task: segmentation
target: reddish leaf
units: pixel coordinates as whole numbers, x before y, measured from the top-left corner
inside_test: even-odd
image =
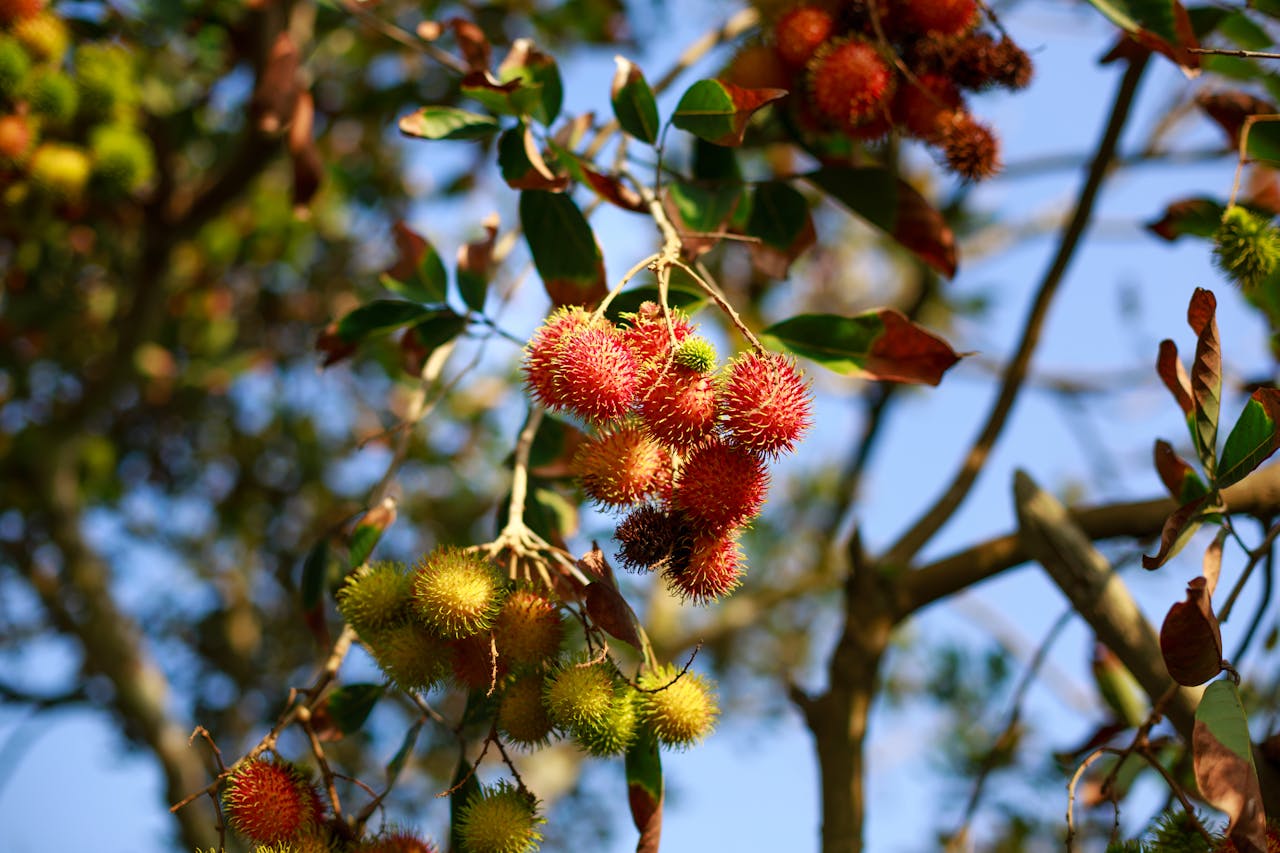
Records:
[[[588,585],[585,596],[587,613],[593,623],[610,635],[638,650],[644,646],[638,628],[638,621],[630,606],[618,590],[605,581],[594,581]]]
[[[1156,556],[1143,555],[1142,562],[1145,569],[1152,570],[1157,569],[1177,553],[1198,527],[1204,516],[1210,513],[1206,511],[1207,495],[1182,505],[1167,517],[1162,529],[1160,546]]]
[[[281,32],[275,39],[265,64],[256,81],[250,104],[250,110],[255,126],[263,133],[274,134],[280,131],[293,114],[299,91],[297,72],[300,64],[300,53],[289,32]]]
[[[1163,483],[1173,499],[1182,504],[1206,494],[1207,489],[1194,469],[1174,451],[1170,444],[1162,440],[1156,440],[1154,454],[1155,467]]]
[[[1174,604],[1169,610],[1160,631],[1160,648],[1169,674],[1178,683],[1185,686],[1197,686],[1215,677],[1222,669],[1222,641],[1219,624],[1212,610],[1207,579],[1202,576],[1193,579],[1188,583],[1186,600]]]
[[[672,117],[672,124],[714,144],[725,146],[741,146],[747,125],[754,113],[788,94],[786,90],[770,88],[748,89],[720,80],[702,80],[695,83],[684,93]]]
[[[1253,115],[1276,114],[1275,105],[1261,98],[1240,90],[1227,90],[1225,91],[1201,91],[1194,101],[1211,119],[1219,125],[1226,135],[1231,148],[1238,148],[1242,129],[1246,118]]]
[[[1188,323],[1197,335],[1197,345],[1191,371],[1191,385],[1194,408],[1195,428],[1194,433],[1201,461],[1207,474],[1212,478],[1216,468],[1216,447],[1222,383],[1220,342],[1215,318],[1216,299],[1211,291],[1196,287],[1188,308]]]
[[[1172,340],[1167,339],[1160,342],[1157,363],[1157,373],[1171,393],[1183,413],[1188,415],[1193,412],[1190,379],[1178,355],[1176,346]]]
[[[1207,197],[1192,197],[1170,203],[1160,219],[1149,223],[1145,227],[1164,240],[1173,241],[1181,236],[1186,235],[1209,238],[1215,234],[1220,224],[1223,209],[1221,204]]]
[[[1268,849],[1266,817],[1252,751],[1252,745],[1244,710],[1235,684],[1227,679],[1209,684],[1196,711],[1192,740],[1194,772],[1197,788],[1207,802],[1225,812],[1229,818],[1227,834],[1235,849],[1244,853],[1264,853]]]

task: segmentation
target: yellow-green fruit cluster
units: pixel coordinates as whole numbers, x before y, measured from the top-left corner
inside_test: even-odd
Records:
[[[471,796],[461,810],[458,823],[458,835],[463,853],[524,853],[537,849],[542,837],[538,827],[544,821],[538,814],[536,801],[531,795],[503,780],[490,787],[483,787]]]

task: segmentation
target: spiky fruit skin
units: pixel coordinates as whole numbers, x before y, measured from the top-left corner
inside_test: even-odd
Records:
[[[0,97],[13,100],[23,89],[31,69],[31,60],[23,46],[14,37],[0,32]]]
[[[783,63],[774,47],[762,44],[752,44],[739,50],[722,76],[727,81],[744,88],[777,88],[790,89],[792,85],[792,71]]]
[[[389,562],[380,562],[360,567],[348,577],[336,595],[339,612],[361,638],[368,642],[377,632],[405,622],[409,618],[413,584],[413,578],[401,565]]]
[[[623,342],[632,353],[642,376],[647,376],[649,371],[665,366],[672,356],[672,336],[678,345],[692,335],[693,327],[682,312],[673,311],[670,316],[671,324],[669,328],[658,303],[648,301],[641,304],[635,314],[626,316],[627,325],[622,332]]]
[[[631,408],[637,388],[637,364],[633,354],[614,327],[604,322],[567,335],[556,357],[553,369],[554,405],[590,422],[606,422],[619,418]]]
[[[745,572],[744,561],[734,531],[719,535],[700,537],[694,541],[684,559],[674,562],[664,575],[671,590],[685,599],[699,605],[705,605],[726,596],[741,585],[741,580]]]
[[[91,161],[85,152],[78,147],[57,143],[46,142],[37,147],[28,164],[28,170],[32,183],[41,193],[55,201],[74,202],[81,198],[88,182],[91,171]]]
[[[99,125],[91,132],[89,148],[93,164],[93,176],[97,186],[107,195],[127,195],[136,192],[151,181],[155,168],[154,154],[150,143],[146,136],[133,127],[125,125]]]
[[[912,136],[925,141],[936,139],[942,116],[961,107],[962,99],[958,88],[948,77],[939,73],[927,73],[918,75],[915,81],[906,81],[897,88],[891,110],[894,122]]]
[[[784,63],[794,68],[803,68],[823,43],[830,39],[835,30],[836,23],[832,15],[825,9],[809,5],[799,5],[788,11],[777,20],[774,29],[774,39],[778,54]]]
[[[451,672],[454,683],[466,689],[488,692],[493,689],[510,673],[509,663],[499,651],[495,657],[496,646],[491,633],[485,632],[449,642],[451,650]]]
[[[410,691],[425,691],[440,683],[448,673],[453,660],[452,650],[448,642],[439,638],[415,621],[409,621],[381,629],[364,639],[379,666],[391,681],[402,689]]]
[[[516,678],[505,686],[502,693],[497,718],[498,729],[510,740],[520,745],[533,747],[545,744],[553,733],[554,727],[543,701],[544,683],[541,674],[529,673]]]
[[[432,552],[416,570],[413,580],[413,609],[424,624],[438,636],[447,639],[463,638],[489,629],[501,606],[505,593],[505,578],[493,564],[478,556],[455,547],[442,547]]]
[[[1213,257],[1216,265],[1231,280],[1246,289],[1251,289],[1274,272],[1280,262],[1280,232],[1271,223],[1270,218],[1259,215],[1241,206],[1232,206],[1226,210],[1214,238]]]
[[[79,97],[77,89],[71,78],[59,71],[48,69],[43,69],[31,75],[26,88],[25,95],[32,112],[53,125],[66,126],[74,119],[78,107]]]
[[[740,447],[730,445],[718,438],[712,438],[691,451],[679,473],[672,499],[674,506],[685,513],[695,530],[708,534],[724,532],[755,517],[763,507],[768,486],[768,474],[764,462],[758,455]]]
[[[672,515],[656,505],[643,505],[633,510],[616,528],[615,537],[620,544],[619,561],[622,567],[630,571],[663,571],[672,564],[682,543],[687,537],[685,526],[680,518]]]
[[[695,336],[681,342],[674,352],[672,358],[675,365],[699,373],[709,373],[717,366],[717,355],[714,345],[706,339],[699,336]]]
[[[749,351],[738,358],[729,366],[720,390],[720,407],[724,427],[735,444],[755,453],[772,454],[792,451],[812,423],[812,392],[793,360],[779,353]]]
[[[673,666],[669,664],[656,670],[643,673],[638,680],[639,687],[638,700],[642,720],[654,734],[660,743],[671,747],[686,748],[702,740],[712,732],[720,712],[714,690],[707,680],[692,672],[681,673]]]
[[[495,620],[494,632],[499,652],[513,666],[536,667],[555,659],[558,655],[564,639],[564,623],[557,605],[544,595],[529,589],[517,589],[506,598]]]
[[[809,90],[814,107],[827,120],[840,127],[855,125],[874,116],[890,96],[893,77],[890,67],[870,42],[855,38],[831,42],[816,54],[809,64]]]
[[[999,142],[993,131],[966,112],[958,110],[941,117],[937,139],[949,168],[958,175],[969,181],[979,181],[994,176],[1001,169]]]
[[[599,725],[610,712],[613,705],[615,689],[615,673],[608,663],[596,663],[588,664],[580,661],[566,664],[558,671],[549,676],[546,682],[544,698],[548,714],[555,725],[572,733],[580,728]]]
[[[377,837],[365,841],[354,848],[354,853],[439,853],[438,848],[433,844],[419,837],[409,829],[399,828],[384,829]]]
[[[620,683],[614,688],[612,701],[606,714],[597,720],[585,722],[571,729],[575,742],[591,755],[599,757],[623,755],[635,741],[638,730],[640,717],[635,702],[635,692],[628,684]]]
[[[557,309],[534,334],[526,347],[523,368],[527,387],[536,400],[544,406],[555,407],[558,401],[555,380],[557,375],[555,366],[558,353],[567,335],[590,326],[590,314],[579,307],[569,306]]]
[[[133,58],[124,48],[114,44],[89,43],[77,47],[74,53],[75,78],[81,94],[81,113],[91,121],[100,122],[109,120],[128,121],[133,115],[139,99],[136,70]]]
[[[713,431],[717,422],[718,402],[716,387],[713,376],[673,363],[663,370],[652,375],[649,382],[640,393],[637,406],[638,415],[650,434],[664,445],[681,452],[699,442]]]
[[[537,827],[544,821],[538,816],[536,802],[531,795],[519,790],[504,779],[494,786],[481,788],[469,798],[459,814],[458,835],[463,853],[524,853],[537,849],[542,836]]]
[[[254,759],[244,763],[228,778],[222,797],[224,815],[229,825],[240,835],[258,844],[276,844],[295,840],[322,817],[319,797],[313,785],[297,767],[281,760]]]
[[[11,165],[19,165],[25,162],[32,149],[35,137],[34,131],[25,117],[20,115],[0,115],[0,167]]]
[[[42,11],[46,0],[0,0],[0,24],[9,24],[33,17]]]
[[[48,11],[43,11],[31,17],[15,22],[12,28],[13,34],[33,56],[42,61],[54,63],[60,62],[70,43],[70,36],[66,25],[61,18]]]
[[[672,477],[672,462],[670,453],[659,443],[636,424],[625,424],[619,427],[603,431],[582,444],[575,453],[570,466],[588,496],[604,506],[625,506],[669,490]]]
[[[894,20],[900,30],[911,33],[950,36],[960,35],[974,26],[978,18],[978,5],[976,0],[904,0],[897,5]]]

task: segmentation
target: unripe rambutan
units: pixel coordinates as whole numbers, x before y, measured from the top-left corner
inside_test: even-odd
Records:
[[[676,365],[698,373],[707,373],[713,371],[717,364],[717,355],[714,345],[706,339],[700,336],[695,336],[682,341],[676,348],[673,354],[673,361]]]
[[[616,675],[612,665],[606,661],[595,663],[587,663],[580,660],[566,663],[556,672],[549,675],[545,683],[545,705],[552,721],[555,725],[571,733],[581,727],[597,725],[610,713],[614,699]]]
[[[890,97],[893,80],[892,70],[871,42],[855,38],[830,42],[816,53],[808,66],[808,80],[811,99],[818,112],[837,126],[844,127],[874,116],[879,107]]]
[[[33,186],[42,193],[55,201],[74,202],[80,199],[89,180],[91,169],[91,163],[86,153],[78,147],[57,143],[45,142],[36,148],[28,164],[28,170]]]
[[[677,346],[693,334],[693,327],[686,316],[680,311],[670,311],[670,328],[659,305],[651,301],[643,302],[634,314],[623,316],[627,323],[622,332],[624,342],[633,355],[642,375],[646,377],[652,369],[665,367],[671,358],[673,336]]]
[[[31,59],[23,47],[14,37],[0,32],[0,97],[7,99],[15,99],[24,88],[31,68]]]
[[[623,568],[632,571],[661,571],[667,569],[675,561],[684,541],[690,538],[687,527],[681,517],[672,515],[659,506],[647,504],[634,509],[618,526],[614,534],[620,545],[618,560]]]
[[[719,709],[713,687],[702,676],[687,671],[682,674],[673,666],[669,664],[655,670],[646,672],[640,676],[638,683],[641,689],[638,702],[642,719],[662,745],[685,748],[705,738],[714,728]]]
[[[523,368],[527,386],[533,397],[543,406],[556,407],[558,398],[555,386],[556,371],[554,367],[557,355],[567,336],[592,324],[591,315],[579,306],[564,306],[553,312],[535,332],[525,349]]]
[[[793,360],[779,353],[748,351],[729,364],[719,391],[720,411],[724,427],[734,444],[756,453],[773,454],[792,451],[812,422],[812,392]]]
[[[727,595],[740,586],[745,570],[743,556],[738,547],[735,531],[723,535],[702,537],[694,542],[687,558],[664,573],[664,577],[672,591],[700,605],[709,603]]]
[[[23,164],[31,151],[35,138],[34,131],[24,115],[5,115],[0,117],[0,167]]]
[[[638,731],[639,717],[635,701],[635,692],[626,682],[619,682],[614,688],[612,701],[606,714],[597,720],[584,722],[570,730],[575,742],[591,755],[601,757],[621,755],[634,743]]]
[[[374,838],[366,840],[354,848],[355,853],[439,853],[438,848],[433,844],[421,838],[407,828],[390,827],[384,829]]]
[[[458,835],[463,853],[524,853],[538,849],[538,843],[542,837],[537,827],[545,821],[537,815],[537,801],[527,792],[518,789],[504,779],[493,786],[484,786],[470,796],[460,812],[458,822]]]
[[[636,423],[626,423],[618,427],[605,430],[581,444],[575,453],[570,467],[589,497],[605,506],[625,506],[669,490],[672,477],[672,461],[670,453]]]
[[[40,69],[31,75],[28,79],[24,94],[32,113],[45,119],[50,125],[65,126],[71,123],[76,114],[79,98],[77,88],[70,77],[55,69]]]
[[[716,384],[712,376],[674,363],[650,376],[648,384],[641,391],[637,405],[638,414],[649,433],[661,443],[675,450],[685,450],[709,435],[714,430],[717,421],[718,403]]]
[[[505,577],[491,562],[477,555],[456,547],[441,547],[429,554],[415,572],[413,579],[413,607],[416,614],[432,632],[446,639],[462,638],[489,629],[505,598]]]
[[[836,23],[830,12],[820,7],[809,5],[798,5],[779,17],[774,27],[774,39],[779,57],[788,65],[794,68],[801,68],[807,63],[823,43],[830,39],[835,29]]]
[[[228,824],[239,834],[254,842],[268,844],[292,841],[323,817],[323,806],[314,785],[298,767],[286,761],[256,758],[242,763],[227,779],[222,795],[223,811]]]
[[[723,80],[744,88],[772,88],[791,89],[794,84],[792,71],[784,64],[774,48],[763,44],[752,44],[744,47],[737,52],[721,76]]]
[[[919,34],[932,34],[942,36],[956,36],[972,28],[978,21],[978,5],[976,0],[900,0],[895,9],[894,15],[895,29],[901,32]]]
[[[1270,275],[1280,264],[1280,231],[1273,226],[1271,219],[1234,204],[1226,210],[1214,237],[1213,257],[1216,264],[1229,279],[1246,289],[1252,288]]]
[[[546,743],[553,732],[553,724],[543,701],[544,690],[543,675],[536,673],[529,673],[517,677],[504,687],[500,698],[497,720],[498,729],[515,743],[526,746],[539,746]]]
[[[924,140],[932,140],[937,136],[941,116],[962,106],[962,100],[959,90],[949,78],[939,73],[919,74],[916,79],[903,82],[896,91],[891,110],[894,122],[914,137]]]
[[[449,643],[433,634],[414,620],[380,629],[364,640],[379,666],[390,680],[403,690],[424,692],[442,681],[449,672],[453,659],[453,653]]]
[[[763,507],[768,487],[769,477],[764,463],[759,455],[741,447],[730,445],[717,437],[708,440],[691,451],[679,472],[672,498],[673,505],[685,513],[693,529],[703,534],[724,532],[755,517]]]
[[[0,0],[0,24],[8,24],[35,16],[43,10],[46,0]]]
[[[500,655],[514,666],[539,666],[553,660],[558,656],[564,637],[564,624],[558,606],[545,595],[529,589],[518,589],[508,595],[496,618],[493,629]]]
[[[41,61],[56,63],[61,61],[70,43],[70,36],[67,26],[61,18],[49,11],[42,11],[36,15],[14,22],[12,29],[13,34],[32,56]]]
[[[619,418],[631,408],[637,388],[637,365],[633,354],[616,328],[604,322],[566,335],[553,364],[554,405],[591,422],[605,422]]]
[[[91,131],[89,148],[93,163],[94,184],[109,195],[127,195],[139,190],[151,181],[155,166],[154,156],[150,142],[146,136],[135,128],[127,125],[99,125]]]
[[[366,643],[377,632],[403,623],[409,619],[414,577],[400,564],[389,562],[380,562],[362,566],[348,576],[337,592],[336,598],[339,612]]]
[[[937,139],[950,169],[966,180],[977,181],[988,178],[998,173],[1001,167],[998,139],[990,128],[974,119],[968,112],[958,110],[945,115],[940,119]]]
[[[455,683],[468,690],[477,690],[487,692],[498,685],[510,672],[509,663],[499,650],[495,658],[496,647],[491,633],[485,632],[449,642],[451,653],[452,676]]]

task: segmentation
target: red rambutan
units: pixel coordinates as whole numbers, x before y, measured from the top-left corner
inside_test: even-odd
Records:
[[[759,455],[741,447],[728,444],[718,437],[714,437],[690,451],[679,472],[672,498],[673,505],[684,512],[694,530],[701,534],[720,533],[745,522],[758,515],[765,502],[769,478],[763,459]]]
[[[893,79],[891,68],[871,43],[860,39],[848,39],[830,42],[815,54],[809,65],[809,91],[816,110],[830,121],[842,127],[859,122],[874,115],[877,109],[890,96]]]
[[[974,119],[969,113],[958,110],[944,115],[940,120],[937,139],[950,169],[967,180],[976,181],[991,177],[999,172],[1001,165],[998,139],[990,128]]]
[[[791,9],[778,19],[774,28],[774,37],[778,54],[785,64],[797,68],[803,67],[823,43],[831,37],[835,27],[835,20],[829,11],[812,5],[800,5]]]
[[[654,375],[640,393],[637,406],[640,419],[651,434],[663,444],[677,450],[687,449],[712,432],[716,424],[717,412],[717,395],[714,377],[674,363]]]
[[[637,424],[628,423],[616,428],[604,431],[580,445],[572,460],[571,468],[589,497],[607,506],[624,506],[669,491],[672,475],[671,454]]]
[[[245,838],[260,844],[276,844],[293,840],[323,817],[323,805],[313,784],[301,770],[290,762],[255,758],[241,764],[227,780],[222,797],[224,814],[229,825]]]
[[[673,591],[698,604],[705,604],[727,595],[739,586],[745,571],[743,555],[738,547],[736,532],[730,532],[721,536],[701,538],[694,544],[686,563],[666,572],[664,576]]]
[[[894,122],[914,137],[924,140],[930,140],[937,136],[941,117],[946,113],[958,109],[963,102],[957,86],[945,75],[938,73],[919,74],[915,81],[907,81],[900,85],[896,91],[891,110]]]
[[[779,353],[750,351],[735,359],[729,366],[720,389],[720,400],[723,424],[735,444],[752,452],[773,454],[791,451],[812,422],[812,393],[793,360]]]

